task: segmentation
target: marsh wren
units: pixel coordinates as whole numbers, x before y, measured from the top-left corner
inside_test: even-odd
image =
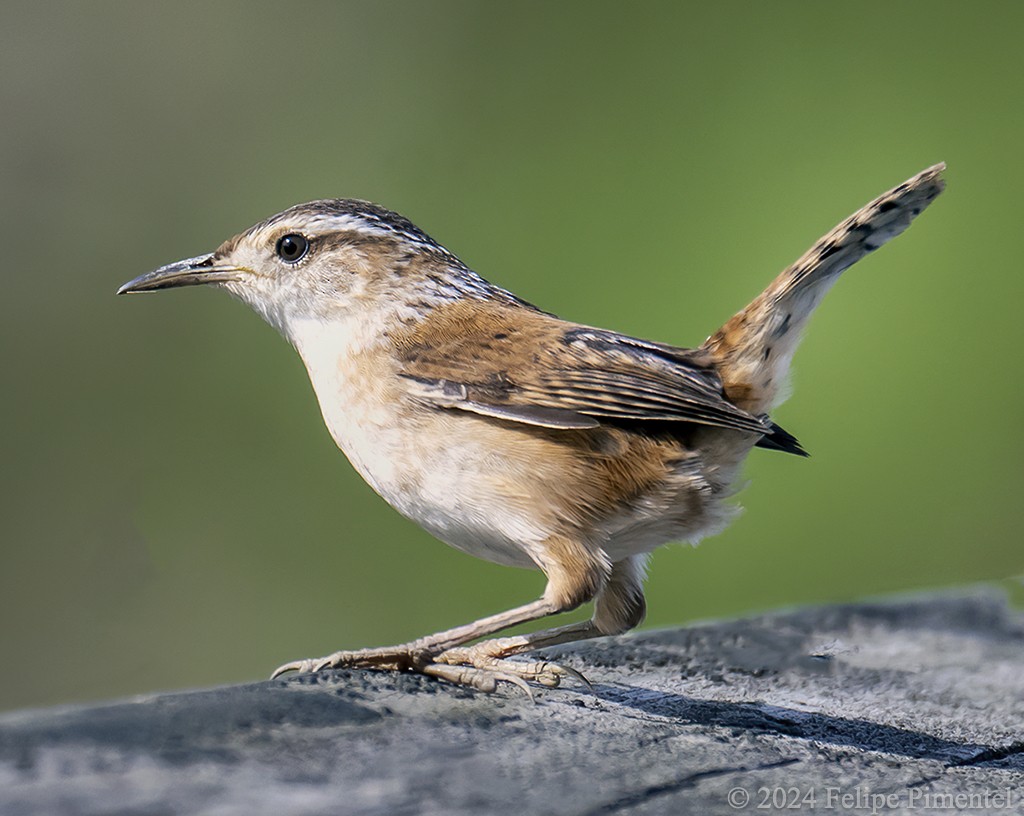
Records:
[[[646,614],[642,587],[648,553],[671,541],[695,542],[722,529],[735,512],[730,502],[741,464],[754,446],[805,455],[797,440],[768,417],[779,398],[800,334],[816,305],[845,269],[901,232],[943,190],[941,163],[922,172],[863,207],[832,230],[697,349],[685,349],[562,320],[487,282],[406,218],[366,201],[338,199],[300,204],[257,224],[210,253],[162,267],[124,284],[119,294],[201,284],[215,285],[245,302],[292,343],[305,363],[329,431],[359,473],[393,507],[442,540],[470,554],[502,564],[540,569],[548,579],[543,596],[531,603],[395,647],[349,651],[284,664],[273,675],[345,667],[415,671],[489,691],[500,681],[554,685],[571,670],[544,660],[526,662],[509,658],[539,648],[628,631]],[[591,600],[595,604],[591,620],[521,635],[471,642],[576,607]]]

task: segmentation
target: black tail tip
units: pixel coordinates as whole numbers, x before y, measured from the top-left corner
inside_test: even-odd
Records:
[[[803,457],[810,457],[809,453],[802,447],[797,438],[772,421],[770,425],[770,431],[755,443],[757,447],[789,453]]]

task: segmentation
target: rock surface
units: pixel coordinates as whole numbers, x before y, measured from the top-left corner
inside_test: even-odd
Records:
[[[789,809],[856,813],[957,812],[1024,813],[1024,618],[992,593],[965,597],[931,596],[899,601],[806,609],[763,617],[613,638],[549,652],[550,657],[585,672],[594,688],[537,689],[535,703],[511,687],[489,697],[416,676],[345,671],[208,690],[148,696],[106,705],[17,712],[0,717],[0,813],[7,814],[400,814],[706,814]]]

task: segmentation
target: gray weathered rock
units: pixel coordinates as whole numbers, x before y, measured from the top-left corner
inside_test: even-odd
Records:
[[[414,676],[344,672],[184,693],[148,696],[108,705],[19,712],[0,717],[0,812],[7,814],[455,814],[653,814],[763,812],[759,805],[800,803],[802,810],[871,813],[954,811],[1024,813],[1024,619],[991,593],[809,609],[759,618],[621,637],[550,652],[551,656],[585,672],[595,687],[537,691],[537,704],[512,688],[490,697]]]

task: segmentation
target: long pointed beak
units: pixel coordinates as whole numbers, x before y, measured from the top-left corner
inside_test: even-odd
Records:
[[[154,271],[146,273],[124,284],[118,289],[117,294],[138,293],[169,288],[239,280],[240,271],[237,267],[214,264],[214,257],[212,253],[166,265]]]

